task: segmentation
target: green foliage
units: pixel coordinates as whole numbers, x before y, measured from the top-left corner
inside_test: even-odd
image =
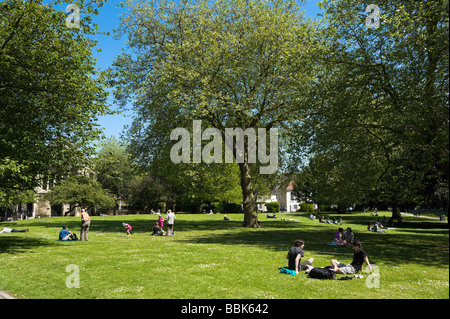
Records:
[[[79,232],[79,218],[69,217],[33,219],[8,223],[1,223],[1,227],[30,228],[28,233],[0,234],[0,288],[25,299],[177,299],[181,296],[188,299],[216,299],[221,302],[231,299],[252,299],[256,303],[264,304],[264,299],[278,299],[283,311],[287,303],[298,303],[300,296],[316,299],[325,304],[327,299],[365,299],[369,300],[394,299],[449,299],[449,240],[447,223],[405,216],[404,227],[389,230],[385,234],[366,232],[367,223],[374,218],[357,212],[344,218],[344,227],[351,227],[357,239],[361,240],[371,264],[379,267],[379,288],[369,288],[366,284],[371,279],[365,264],[362,273],[365,278],[348,281],[310,279],[302,272],[294,277],[280,274],[278,267],[287,266],[286,253],[298,237],[305,240],[305,258],[314,258],[314,266],[320,267],[329,266],[332,258],[348,264],[352,261],[353,252],[352,248],[328,246],[323,244],[331,241],[337,229],[336,225],[323,224],[295,214],[286,213],[282,216],[300,221],[284,221],[280,219],[261,219],[262,228],[255,232],[241,227],[243,214],[231,215],[231,221],[223,221],[223,215],[177,214],[174,237],[151,236],[153,226],[158,218],[154,215],[92,216],[88,242],[60,242],[55,240],[64,223],[70,231]],[[71,264],[78,265],[80,272],[80,288],[67,288],[66,283],[72,273],[64,271]],[[131,237],[126,238],[122,223],[124,219],[133,226]],[[172,314],[180,314],[178,307]],[[427,248],[417,253],[419,247]],[[255,262],[264,266],[255,267]]]
[[[277,202],[271,202],[269,203],[264,203],[267,209],[267,212],[272,213],[276,213],[280,211],[280,204]]]
[[[215,213],[223,213],[224,208],[224,204],[221,202],[213,202],[210,204],[211,210]]]
[[[52,205],[67,204],[76,205],[86,209],[95,208],[105,208],[103,209],[114,208],[116,205],[116,199],[107,191],[102,188],[100,183],[87,176],[75,175],[63,180],[62,182],[53,187],[53,189],[42,196],[44,200],[49,200]]]
[[[224,204],[223,213],[226,214],[234,214],[238,213],[241,206],[240,204],[236,203],[226,203]]]
[[[95,65],[91,50],[95,45],[95,41],[85,35],[96,34],[96,26],[90,24],[90,16],[83,20],[82,29],[67,28],[65,24],[66,12],[54,10],[51,5],[60,1],[52,1],[47,6],[40,0],[34,1],[9,0],[0,2],[0,167],[6,165],[8,170],[12,167],[4,161],[10,161],[19,169],[2,180],[0,187],[0,194],[22,190],[29,190],[39,185],[39,174],[59,178],[87,164],[89,156],[93,153],[92,141],[98,138],[101,133],[96,124],[96,118],[109,112],[105,102],[106,94]],[[85,11],[94,14],[94,4],[83,0],[77,2]],[[0,195],[2,201],[10,202],[13,197],[6,198]]]
[[[449,52],[448,17],[448,1],[417,1],[405,2],[385,0],[376,2],[380,9],[380,29],[368,29],[365,23],[367,3],[340,0],[336,1],[322,1],[325,21],[323,30],[324,50],[316,56],[321,69],[307,116],[300,118],[302,124],[292,131],[291,146],[286,148],[292,152],[293,166],[299,169],[299,162],[304,164],[299,175],[299,183],[306,182],[309,186],[304,193],[311,194],[318,203],[346,205],[353,203],[383,202],[394,207],[400,206],[433,205],[437,207],[448,207],[449,138],[448,69]],[[307,154],[311,154],[310,158],[304,160]]]
[[[134,183],[138,183],[139,178],[137,173],[137,169],[130,158],[125,146],[121,145],[113,136],[104,141],[98,146],[100,147],[96,157],[92,160],[97,176],[97,180],[104,188],[108,190],[118,198],[120,198],[127,203],[130,201],[133,195],[129,192],[134,189],[133,187]]]
[[[304,20],[304,15],[294,1],[240,1],[236,0],[216,1],[181,2],[153,1],[147,2],[130,0],[124,3],[129,9],[129,14],[122,19],[117,36],[127,35],[129,46],[135,53],[119,55],[109,73],[110,83],[116,87],[114,95],[122,105],[132,99],[138,115],[129,130],[130,148],[140,163],[148,164],[159,160],[169,162],[170,132],[177,127],[189,128],[196,119],[203,120],[204,126],[216,128],[224,134],[224,128],[263,128],[288,127],[302,111],[306,104],[305,96],[309,86],[316,73],[316,64],[309,58],[315,54],[315,47],[318,43],[315,38],[316,27],[312,22]],[[258,225],[256,211],[256,198],[251,169],[247,159],[248,144],[244,151],[244,162],[239,165],[244,210],[247,218],[243,226],[254,227]],[[202,175],[201,170],[208,165],[197,165],[191,175]]]
[[[313,212],[314,210],[314,204],[308,203],[300,203],[301,212]]]

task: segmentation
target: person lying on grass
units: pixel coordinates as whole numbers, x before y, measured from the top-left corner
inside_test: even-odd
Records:
[[[373,276],[373,271],[366,253],[362,248],[361,241],[355,240],[352,245],[354,250],[353,259],[352,263],[346,265],[337,261],[336,259],[331,260],[331,263],[334,268],[334,271],[339,274],[355,274],[361,270],[364,262],[366,263],[370,272]]]
[[[8,228],[2,227],[2,231],[1,229],[0,233],[4,233],[19,232],[27,232],[30,230],[26,229],[20,230]]]
[[[288,269],[294,270],[297,275],[299,271],[306,270],[309,268],[312,268],[312,264],[314,260],[315,259],[311,258],[306,261],[302,263],[300,262],[302,257],[304,257],[304,250],[303,252],[304,245],[304,241],[300,239],[299,239],[294,242],[294,247],[290,248],[286,257],[289,261],[289,264]]]

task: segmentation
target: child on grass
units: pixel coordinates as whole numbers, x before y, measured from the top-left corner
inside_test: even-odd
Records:
[[[131,235],[130,231],[131,231],[132,228],[131,225],[130,225],[126,223],[122,223],[122,224],[125,228],[127,232],[127,236],[125,237],[130,237]]]

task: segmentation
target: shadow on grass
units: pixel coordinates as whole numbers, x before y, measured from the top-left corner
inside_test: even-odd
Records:
[[[18,235],[9,235],[0,237],[0,255],[5,253],[10,254],[25,253],[31,249],[43,246],[50,246],[51,244],[47,239],[41,239],[33,237],[21,237]]]
[[[221,219],[212,219],[186,220],[181,217],[176,220],[174,242],[185,243],[228,246],[226,245],[246,245],[269,250],[286,253],[296,239],[304,239],[306,256],[334,258],[344,262],[352,261],[353,250],[348,247],[339,247],[325,245],[331,242],[338,227],[343,227],[359,225],[368,225],[369,216],[358,216],[344,215],[344,225],[330,225],[307,221],[304,216],[299,216],[299,222],[275,220],[260,217],[261,229],[255,229],[241,228],[242,220],[225,221]],[[402,228],[395,230],[390,230],[386,233],[377,233],[355,230],[355,239],[362,241],[364,250],[368,253],[371,263],[381,263],[395,265],[408,264],[413,263],[440,267],[449,265],[448,232],[448,223],[408,218],[404,223]],[[121,222],[129,222],[133,227],[132,232],[150,235],[155,224],[157,217],[142,215],[142,217],[132,216],[127,221],[127,216],[101,217],[94,217],[91,223],[90,232],[115,233],[125,232]],[[0,253],[16,253],[39,246],[50,245],[49,241],[35,238],[15,236],[14,239],[0,236]],[[80,229],[80,218],[52,218],[45,220],[30,220],[20,226],[53,228],[55,232],[55,239],[62,225],[67,225],[69,230],[78,233]],[[280,261],[280,267],[285,261],[284,259]]]
[[[305,243],[305,257],[316,257],[320,255],[350,263],[353,257],[353,251],[351,247],[342,247],[325,245],[332,241],[336,229],[323,224],[311,225],[302,225],[301,223],[261,222],[263,229],[247,229],[239,227],[230,228],[230,232],[222,233],[209,232],[192,238],[179,239],[180,242],[189,243],[227,245],[248,245],[281,252],[287,252],[296,239],[303,239]],[[415,263],[417,264],[442,267],[449,264],[448,231],[444,230],[419,230],[417,234],[410,230],[400,232],[377,233],[369,232],[356,232],[354,237],[363,243],[363,248],[368,254],[371,263],[382,263],[396,265]],[[434,225],[423,225],[425,229],[433,229]],[[280,260],[281,264],[285,260]]]

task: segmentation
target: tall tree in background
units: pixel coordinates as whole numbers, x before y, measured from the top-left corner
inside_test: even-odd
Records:
[[[115,97],[123,103],[133,99],[137,116],[130,130],[132,148],[141,162],[151,162],[160,157],[169,161],[167,147],[170,143],[170,132],[177,127],[190,128],[193,120],[203,120],[203,126],[218,129],[224,139],[226,128],[265,128],[268,136],[270,128],[284,129],[296,116],[300,116],[305,103],[304,96],[315,73],[311,57],[314,53],[316,27],[308,22],[294,1],[275,0],[271,1],[239,1],[235,0],[190,2],[181,0],[176,4],[164,1],[130,1],[123,2],[131,11],[122,21],[118,35],[127,34],[129,47],[134,53],[118,55],[111,73],[111,83],[116,86]],[[243,163],[239,163],[244,212],[243,227],[259,227],[256,200],[248,154],[248,143],[244,144]]]
[[[98,152],[96,156],[93,160],[94,168],[97,175],[97,180],[103,187],[116,196],[127,203],[130,196],[130,188],[133,183],[138,177],[137,167],[133,163],[126,149],[126,146],[122,144],[114,137],[110,137],[100,143]]]
[[[294,133],[293,145],[316,156],[330,160],[333,167],[338,167],[341,180],[347,179],[355,189],[365,189],[365,196],[392,206],[394,216],[399,217],[399,206],[419,204],[448,207],[449,142],[448,65],[449,54],[448,31],[449,12],[448,1],[377,1],[380,26],[375,28],[375,22],[369,15],[376,17],[376,12],[366,12],[367,2],[340,1],[322,1],[326,24],[324,36],[328,43],[329,53],[318,58],[324,69],[314,95],[315,99],[304,127]]]
[[[106,93],[98,77],[92,52],[95,42],[85,36],[97,32],[95,25],[91,25],[91,15],[96,13],[97,4],[101,5],[103,1],[78,1],[81,12],[80,28],[68,28],[66,24],[66,12],[56,11],[51,6],[63,1],[51,1],[45,6],[41,0],[8,0],[0,2],[0,200],[6,205],[18,199],[14,195],[23,190],[31,189],[38,185],[40,178],[54,178],[61,177],[87,163],[88,156],[93,152],[92,141],[97,139],[101,133],[95,122],[98,116],[109,112],[105,102]]]
[[[88,176],[80,175],[75,175],[67,178],[52,188],[48,193],[41,195],[44,200],[48,200],[53,205],[69,204],[72,206],[72,210],[77,207],[80,207],[86,209],[95,209],[100,208],[107,209],[115,207],[117,198],[106,190],[102,188],[101,184]],[[65,213],[70,214],[70,211]]]

